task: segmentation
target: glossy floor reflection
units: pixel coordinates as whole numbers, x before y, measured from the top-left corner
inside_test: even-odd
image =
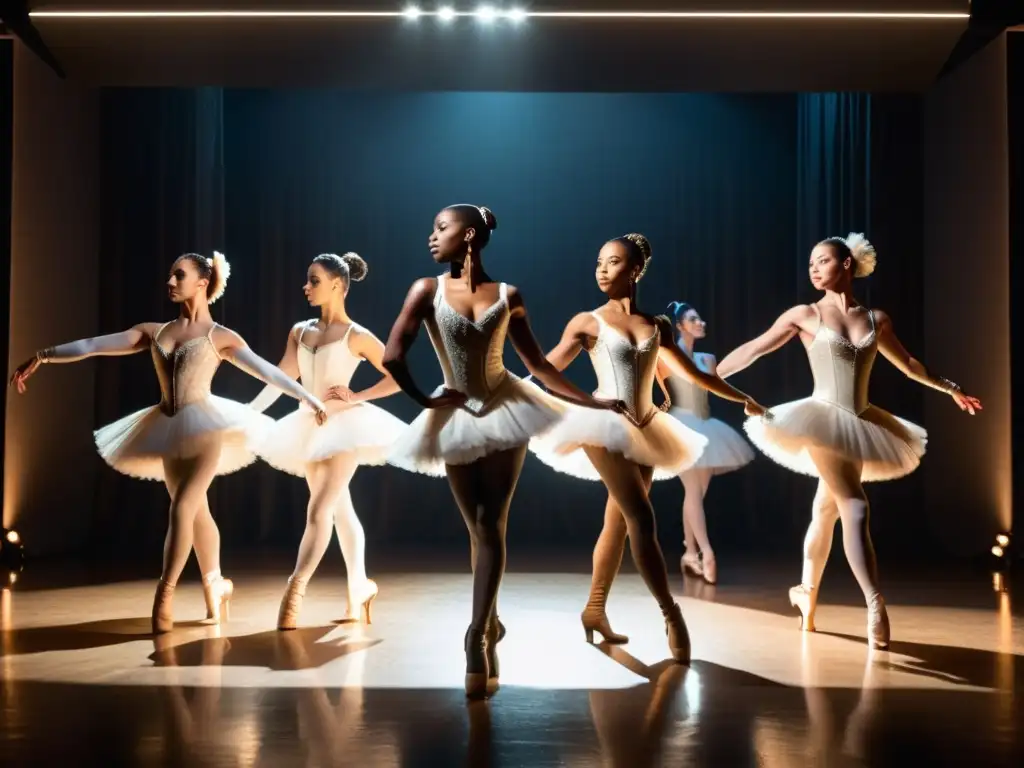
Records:
[[[311,583],[298,632],[273,631],[283,577],[235,573],[237,595],[229,625],[205,626],[198,584],[179,586],[174,633],[153,639],[145,615],[154,585],[144,580],[2,592],[0,762],[5,765],[372,766],[825,766],[906,764],[1011,766],[1024,764],[1023,709],[1017,689],[1024,690],[1024,622],[1007,593],[995,593],[982,578],[948,585],[912,579],[888,586],[894,641],[890,652],[870,652],[863,639],[864,610],[852,600],[820,608],[817,634],[801,634],[784,602],[785,575],[751,570],[718,587],[676,581],[693,639],[694,663],[688,668],[669,663],[658,609],[636,575],[622,575],[609,605],[614,627],[632,637],[627,647],[587,646],[577,619],[589,582],[583,573],[516,572],[508,575],[499,612],[510,633],[501,646],[502,690],[488,703],[467,704],[462,693],[461,638],[468,620],[469,576],[436,572],[376,574],[381,588],[371,627],[340,623],[344,582],[328,575]]]

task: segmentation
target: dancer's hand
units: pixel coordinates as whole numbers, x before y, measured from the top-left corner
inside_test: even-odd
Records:
[[[10,385],[16,387],[19,394],[23,394],[27,389],[25,383],[37,370],[42,363],[38,356],[34,357],[20,365],[13,374],[10,380]]]
[[[744,411],[747,416],[754,417],[760,416],[763,417],[769,414],[769,410],[752,399],[749,399],[745,401]]]
[[[982,410],[982,406],[979,399],[965,394],[959,391],[953,391],[950,395],[959,408],[973,416],[978,411]]]
[[[322,407],[316,409],[315,414],[315,418],[318,426],[322,426],[326,422],[328,418],[328,414],[326,410]]]
[[[467,396],[463,393],[456,390],[445,388],[440,395],[429,398],[426,407],[430,408],[457,407],[462,405],[466,402]]]
[[[347,403],[351,403],[354,402],[354,394],[351,389],[345,386],[338,385],[329,388],[325,400],[336,400]]]
[[[593,397],[594,400],[602,409],[615,411],[620,414],[628,413],[628,406],[624,401],[613,398]]]

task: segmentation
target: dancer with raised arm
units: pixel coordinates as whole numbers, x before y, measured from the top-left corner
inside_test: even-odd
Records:
[[[869,505],[862,483],[892,480],[915,471],[925,451],[926,431],[869,403],[870,372],[878,351],[910,379],[949,395],[960,409],[973,415],[982,408],[979,399],[963,394],[957,384],[933,375],[903,347],[886,312],[863,306],[853,294],[853,280],[873,274],[877,259],[874,247],[859,233],[844,238],[832,237],[817,244],[810,255],[809,273],[811,284],[825,295],[815,304],[795,306],[781,315],[767,332],[736,349],[718,364],[719,376],[731,376],[798,336],[805,346],[815,382],[811,397],[771,408],[768,418],[752,418],[746,424],[747,433],[758,448],[777,463],[793,471],[820,479],[805,540],[801,584],[789,590],[790,603],[799,610],[802,630],[813,631],[822,575],[831,549],[835,522],[842,521],[844,551],[867,604],[867,637],[873,648],[887,648],[890,640],[890,624],[878,581],[877,564],[869,529]]]
[[[384,345],[373,333],[351,319],[344,304],[352,282],[363,281],[368,271],[367,263],[356,254],[321,254],[309,266],[303,291],[309,303],[322,311],[319,319],[300,322],[291,329],[279,367],[289,376],[296,377],[327,404],[328,418],[323,426],[318,428],[312,411],[302,406],[273,425],[258,452],[267,463],[284,472],[306,478],[310,491],[306,525],[294,570],[279,608],[278,629],[295,629],[306,586],[326,552],[333,528],[337,533],[346,567],[348,606],[345,619],[371,621],[371,605],[378,592],[377,584],[366,576],[364,531],[353,505],[349,485],[359,465],[382,465],[392,445],[407,426],[403,422],[370,402],[399,392],[399,387],[383,366]],[[348,386],[357,367],[364,359],[384,375],[374,385],[355,393]],[[250,405],[261,413],[279,397],[282,391],[269,384]]]
[[[603,528],[594,551],[591,593],[581,618],[588,642],[596,629],[608,643],[627,643],[628,638],[612,631],[606,613],[607,596],[620,566],[628,533],[634,563],[662,610],[672,658],[687,664],[690,658],[690,638],[679,607],[671,594],[664,558],[657,539],[654,511],[648,495],[652,479],[673,478],[697,461],[708,440],[662,412],[652,404],[656,366],[662,362],[671,373],[691,380],[724,398],[745,404],[748,414],[761,414],[764,409],[742,392],[700,368],[673,343],[671,323],[665,318],[647,315],[637,307],[636,288],[651,260],[651,246],[643,235],[633,233],[608,241],[599,252],[596,274],[598,288],[609,297],[606,304],[594,311],[579,314],[569,322],[558,345],[546,357],[555,370],[563,370],[586,348],[598,379],[597,395],[624,400],[627,408],[620,414],[566,407],[566,417],[544,436],[531,440],[531,450],[545,463],[560,472],[584,479],[603,481],[608,491]]]
[[[395,466],[436,476],[446,475],[470,534],[473,575],[472,620],[465,637],[467,696],[480,697],[497,690],[499,674],[496,646],[506,631],[497,617],[497,596],[505,565],[505,534],[508,511],[530,438],[551,428],[560,417],[555,402],[535,386],[522,381],[505,369],[502,358],[506,333],[531,374],[559,396],[598,409],[619,408],[620,402],[598,400],[578,389],[547,362],[529,326],[524,299],[514,286],[494,281],[486,272],[481,257],[497,224],[493,213],[486,208],[463,204],[446,207],[436,217],[428,245],[435,262],[449,265],[450,272],[435,278],[422,278],[413,284],[387,342],[384,364],[404,391],[425,409],[396,445],[389,459]],[[414,382],[405,359],[424,323],[444,374],[444,385],[427,396]]]
[[[227,261],[217,252],[212,259],[189,252],[173,263],[167,285],[170,300],[181,307],[178,319],[167,323],[143,323],[120,333],[72,342],[40,351],[16,369],[11,381],[20,394],[26,392],[26,382],[43,364],[76,362],[90,357],[125,355],[150,350],[161,392],[160,404],[138,411],[94,432],[99,455],[116,471],[141,479],[164,481],[171,499],[161,578],[157,586],[152,613],[153,633],[166,632],[173,628],[172,600],[175,588],[193,545],[200,565],[209,619],[225,620],[234,585],[220,571],[220,533],[208,507],[207,492],[214,477],[236,471],[256,460],[254,451],[273,421],[240,403],[212,395],[209,387],[221,360],[227,360],[259,380],[272,383],[311,406],[319,422],[326,418],[325,405],[277,368],[254,353],[237,333],[214,322],[208,306],[223,294],[230,271]]]
[[[707,390],[685,378],[674,375],[664,363],[659,362],[657,373],[658,381],[664,393],[669,415],[707,439],[707,444],[698,461],[679,475],[684,488],[683,517],[685,552],[681,559],[681,571],[704,579],[714,585],[717,581],[717,564],[707,531],[704,507],[704,499],[712,477],[739,469],[754,459],[754,451],[738,432],[720,420],[711,417]],[[706,336],[706,322],[690,304],[673,301],[668,308],[677,337],[676,346],[703,371],[715,375],[717,363],[713,355],[695,352],[695,343]]]

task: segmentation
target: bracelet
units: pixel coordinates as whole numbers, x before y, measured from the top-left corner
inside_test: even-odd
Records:
[[[41,364],[49,363],[51,358],[55,351],[55,347],[48,347],[41,350],[36,353],[36,358]]]
[[[951,395],[955,393],[961,392],[961,388],[955,383],[944,378],[940,377],[937,380],[942,387],[946,394]]]

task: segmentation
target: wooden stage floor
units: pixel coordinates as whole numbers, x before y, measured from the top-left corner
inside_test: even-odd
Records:
[[[499,610],[509,634],[501,646],[502,688],[490,702],[467,704],[462,693],[462,639],[469,617],[469,577],[455,561],[448,567],[396,567],[374,572],[381,590],[370,626],[340,624],[345,581],[330,567],[310,584],[298,632],[280,633],[273,628],[287,568],[255,563],[229,573],[237,585],[229,624],[204,626],[200,585],[183,581],[175,598],[176,631],[155,640],[147,631],[154,581],[110,578],[84,584],[31,572],[2,595],[0,765],[207,766],[656,766],[764,766],[927,765],[1024,766],[1024,618],[1012,591],[996,593],[983,573],[886,578],[894,640],[890,652],[870,652],[864,641],[865,612],[841,571],[840,556],[834,566],[835,595],[826,583],[815,634],[802,634],[784,596],[796,565],[733,567],[722,561],[722,583],[715,587],[673,577],[693,639],[694,662],[686,668],[669,663],[661,614],[636,573],[623,573],[608,604],[613,626],[631,637],[620,649],[586,645],[578,617],[590,583],[584,572],[561,572],[549,562],[510,571],[503,586]]]

